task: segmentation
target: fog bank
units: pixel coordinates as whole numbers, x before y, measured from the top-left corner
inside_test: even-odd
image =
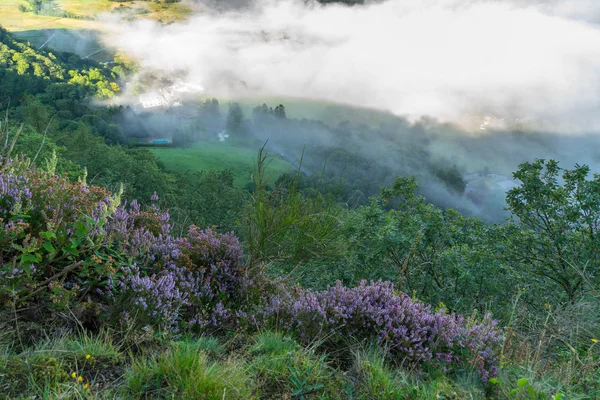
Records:
[[[364,6],[325,5],[299,0],[257,0],[253,2],[234,2],[238,7],[213,9],[199,1],[197,13],[186,22],[164,26],[148,20],[129,23],[112,23],[107,39],[110,44],[136,57],[143,66],[166,71],[184,71],[193,81],[200,82],[215,96],[233,97],[254,95],[267,96],[271,95],[322,99],[387,110],[412,117],[427,115],[444,120],[455,120],[466,114],[484,114],[541,119],[561,126],[556,129],[597,129],[600,125],[596,111],[600,101],[598,86],[600,71],[600,29],[595,23],[600,5],[588,0],[575,1],[407,0],[370,1]]]

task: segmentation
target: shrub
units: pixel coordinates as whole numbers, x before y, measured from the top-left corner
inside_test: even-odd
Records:
[[[135,201],[119,206],[120,194],[113,195],[105,189],[88,185],[83,181],[73,182],[54,174],[56,159],[50,160],[47,170],[36,169],[27,158],[0,159],[0,245],[2,266],[0,270],[0,300],[13,302],[17,308],[28,305],[52,309],[79,308],[78,317],[85,313],[95,320],[102,309],[117,315],[127,307],[124,316],[136,324],[149,325],[178,332],[181,323],[187,326],[218,327],[237,320],[241,313],[238,306],[250,287],[240,244],[233,234],[219,234],[210,229],[204,230],[192,226],[185,238],[176,238],[171,232],[170,215],[157,208],[158,195],[153,194],[150,208],[144,209]],[[92,303],[110,307],[87,307]]]
[[[169,235],[169,225],[164,225],[159,236],[153,236],[146,228],[142,228],[134,235],[137,240],[129,240],[140,245],[136,252],[143,250],[147,252],[147,256],[141,258],[144,263],[124,268],[120,286],[122,304],[133,303],[133,307],[127,311],[129,315],[136,315],[138,322],[158,326],[178,333],[180,324],[190,327],[222,327],[230,323],[235,324],[238,316],[244,315],[239,309],[243,295],[248,287],[246,279],[246,270],[242,260],[243,255],[240,244],[233,234],[220,234],[210,229],[202,230],[195,226],[191,226],[186,237],[177,240]],[[122,216],[121,242],[134,231],[135,215],[139,215],[137,205],[133,213],[117,210]],[[123,297],[131,299],[131,302],[124,301]]]
[[[364,341],[375,339],[378,344],[388,349],[391,356],[398,362],[406,362],[414,364],[424,363],[447,366],[456,365],[471,365],[477,368],[484,382],[497,374],[499,348],[502,337],[501,333],[496,327],[496,322],[487,314],[479,325],[454,314],[447,314],[443,311],[433,312],[429,306],[413,300],[404,293],[397,295],[389,282],[367,283],[363,280],[357,288],[346,288],[340,283],[321,292],[298,290],[273,297],[257,317],[264,323],[294,332],[305,342],[319,336],[326,336],[329,343],[334,346],[349,338]]]
[[[55,307],[65,307],[102,285],[102,281],[116,272],[111,263],[95,255],[104,245],[104,224],[119,200],[119,195],[114,196],[104,189],[87,185],[83,182],[72,183],[54,173],[55,164],[51,161],[46,171],[34,168],[27,158],[3,159],[0,174],[0,245],[2,266],[0,270],[0,300],[13,302],[20,307],[37,299]]]

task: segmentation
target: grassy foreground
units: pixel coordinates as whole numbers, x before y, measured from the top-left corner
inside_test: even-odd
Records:
[[[484,393],[469,393],[459,385],[441,377],[422,379],[406,370],[392,370],[378,350],[358,345],[350,352],[351,356],[343,365],[336,365],[328,354],[316,352],[312,346],[303,346],[291,338],[277,332],[265,331],[251,336],[182,338],[176,341],[165,341],[150,333],[144,337],[116,336],[108,333],[72,335],[41,341],[27,351],[18,353],[9,350],[0,355],[0,398],[89,399],[140,399],[144,398],[179,399],[413,399],[459,399],[475,395],[480,398]],[[467,373],[464,377],[466,384],[471,379]]]

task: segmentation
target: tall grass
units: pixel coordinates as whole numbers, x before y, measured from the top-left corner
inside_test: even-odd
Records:
[[[251,376],[247,372],[247,368],[244,362],[232,358],[221,362],[210,361],[206,352],[199,350],[204,347],[193,341],[174,342],[168,350],[154,357],[135,360],[126,375],[123,395],[132,398],[164,398],[217,400],[228,399],[242,399],[247,400],[257,398],[254,390]]]
[[[309,198],[302,195],[298,188],[300,167],[296,173],[298,179],[294,180],[285,187],[270,191],[266,171],[272,159],[263,147],[259,150],[253,179],[255,188],[251,201],[244,214],[244,221],[242,231],[251,265],[273,262],[284,262],[292,264],[300,264],[315,258],[339,257],[343,252],[343,244],[340,233],[342,209],[333,198],[319,194]]]

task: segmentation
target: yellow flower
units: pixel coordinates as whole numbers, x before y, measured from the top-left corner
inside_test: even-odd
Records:
[[[71,375],[72,378],[76,378],[77,376],[76,372],[73,372]]]
[[[590,340],[594,343],[598,343],[598,339],[593,338]]]
[[[92,355],[88,354],[85,356],[86,360],[91,358],[91,356]]]
[[[77,378],[78,382],[82,382],[83,380],[82,376],[80,376]]]
[[[87,383],[83,386],[84,388],[85,389],[89,389],[90,387],[89,383]]]

